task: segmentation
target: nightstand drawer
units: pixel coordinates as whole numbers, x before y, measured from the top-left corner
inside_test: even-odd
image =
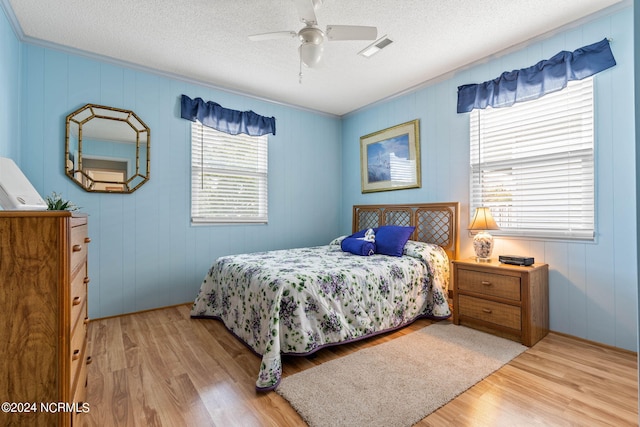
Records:
[[[521,288],[520,277],[475,271],[463,269],[458,269],[458,275],[457,280],[458,286],[458,290],[503,298],[516,301],[521,301]]]
[[[511,328],[517,330],[521,330],[521,312],[520,307],[510,305],[463,295],[459,295],[459,316],[465,316],[478,319],[495,324]]]

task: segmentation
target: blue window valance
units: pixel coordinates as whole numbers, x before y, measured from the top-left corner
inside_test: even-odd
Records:
[[[200,98],[192,99],[185,95],[182,95],[181,104],[181,117],[191,121],[200,121],[203,125],[232,135],[236,135],[242,133],[252,136],[261,136],[269,133],[276,134],[275,117],[263,117],[252,111],[238,111],[225,108],[218,104],[210,101],[206,102]]]
[[[580,80],[614,66],[616,62],[611,51],[608,38],[601,41],[578,49],[572,52],[562,51],[547,60],[543,60],[531,67],[502,73],[498,78],[478,84],[469,84],[458,87],[458,94],[457,113],[469,112],[475,109],[483,109],[489,106],[494,107],[505,107],[510,106],[517,102],[537,99],[545,94],[557,91],[566,87],[568,81],[575,80]]]

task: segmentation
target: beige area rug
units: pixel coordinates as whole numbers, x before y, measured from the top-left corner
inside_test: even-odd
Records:
[[[276,391],[285,398],[310,426],[316,427],[337,426],[385,426],[411,426],[451,400],[502,366],[527,349],[521,344],[462,326],[456,326],[446,320],[385,343],[364,349],[284,378]]]

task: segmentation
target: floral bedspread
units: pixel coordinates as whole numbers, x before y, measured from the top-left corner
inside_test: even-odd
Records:
[[[449,278],[449,260],[443,249],[438,246],[419,242],[407,241],[402,258],[383,255],[360,256],[341,251],[339,237],[326,246],[264,252],[221,257],[212,265],[205,278],[191,311],[191,317],[210,317],[222,320],[226,327],[263,357],[256,385],[257,390],[271,390],[278,386],[282,373],[281,354],[309,354],[326,345],[354,340],[409,324],[418,317],[447,318],[451,315],[446,298]]]

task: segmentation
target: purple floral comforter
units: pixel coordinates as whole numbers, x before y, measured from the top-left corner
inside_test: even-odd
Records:
[[[281,354],[306,355],[324,346],[354,340],[407,325],[419,317],[446,318],[451,315],[447,301],[447,292],[449,277],[449,260],[443,249],[435,245],[412,241],[406,243],[403,257],[380,255],[360,256],[341,251],[339,238],[325,246],[274,251],[221,257],[215,262],[206,275],[191,311],[191,316],[221,319],[228,329],[263,358],[255,388],[262,391],[277,388],[282,374]]]

